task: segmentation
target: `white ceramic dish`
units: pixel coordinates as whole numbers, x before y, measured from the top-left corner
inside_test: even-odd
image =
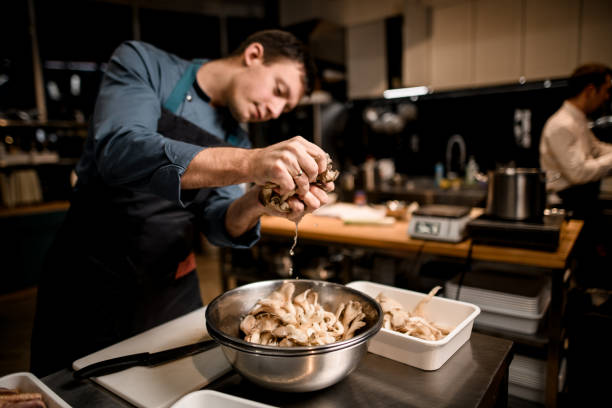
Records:
[[[198,408],[202,407],[211,408],[273,408],[272,406],[260,403],[250,400],[237,397],[227,394],[211,390],[202,390],[187,394],[170,407],[173,408]]]
[[[438,370],[470,337],[474,321],[480,312],[480,308],[474,304],[438,297],[433,297],[425,308],[425,313],[428,319],[443,327],[454,328],[447,336],[437,341],[430,341],[410,336],[384,328],[370,341],[368,351],[399,362],[425,370]],[[346,285],[361,291],[375,298],[381,292],[398,302],[408,311],[412,311],[427,294],[365,281],[355,281]]]
[[[19,372],[0,377],[0,387],[12,389],[19,389],[20,392],[33,393],[40,393],[48,408],[70,408],[72,407],[63,400],[34,375],[28,372]]]

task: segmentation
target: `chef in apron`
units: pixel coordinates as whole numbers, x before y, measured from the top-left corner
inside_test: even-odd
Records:
[[[131,41],[122,44],[112,56],[100,89],[83,155],[76,169],[78,178],[65,221],[48,255],[39,285],[37,309],[32,339],[31,371],[41,376],[69,366],[76,359],[194,310],[202,306],[193,250],[201,232],[212,244],[247,249],[259,240],[259,217],[264,214],[278,215],[294,220],[326,203],[333,182],[323,188],[310,184],[328,166],[326,154],[317,146],[299,137],[260,149],[250,149],[248,136],[239,123],[270,120],[295,107],[301,96],[310,91],[312,76],[311,65],[301,43],[290,34],[276,29],[253,34],[230,57],[212,61],[186,61],[143,42]],[[260,185],[275,184],[280,195],[295,190],[297,195],[289,199],[290,212],[283,213],[264,207],[260,201]],[[255,183],[254,187],[245,192],[244,183]]]

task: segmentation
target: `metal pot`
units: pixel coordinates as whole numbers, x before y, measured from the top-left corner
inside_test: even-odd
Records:
[[[319,390],[336,383],[351,373],[357,366],[367,351],[368,340],[381,330],[383,319],[383,312],[376,300],[361,292],[343,285],[322,281],[299,279],[301,280],[275,280],[258,282],[235,288],[215,298],[208,306],[206,312],[206,325],[209,335],[219,343],[226,358],[236,371],[249,380],[263,387],[284,392],[302,392]],[[311,289],[319,294],[319,303],[327,310],[336,310],[338,305],[353,300],[362,304],[366,324],[353,338],[325,345],[301,347],[285,347],[261,345],[247,342],[242,339],[239,327],[241,320],[258,301],[280,287],[283,283],[290,281],[296,286],[296,295],[307,289]]]
[[[546,203],[546,174],[538,168],[522,168],[506,167],[488,172],[488,189],[486,213],[491,216],[509,220],[521,220],[536,219],[543,216]]]

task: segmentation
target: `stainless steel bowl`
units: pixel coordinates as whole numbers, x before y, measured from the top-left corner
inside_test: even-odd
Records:
[[[378,303],[372,298],[358,291],[339,284],[313,280],[273,280],[259,282],[239,287],[224,293],[213,300],[208,306],[206,312],[206,326],[211,337],[221,344],[224,355],[237,372],[252,382],[264,387],[280,391],[301,392],[318,390],[335,384],[353,371],[367,351],[367,341],[379,331],[382,325],[383,313]],[[362,302],[366,324],[354,338],[326,345],[303,347],[284,347],[259,345],[242,340],[239,325],[242,318],[248,313],[258,300],[267,296],[287,281],[294,283],[296,287],[295,295],[309,288],[318,293],[319,304],[326,310],[335,311],[338,305],[352,300]]]

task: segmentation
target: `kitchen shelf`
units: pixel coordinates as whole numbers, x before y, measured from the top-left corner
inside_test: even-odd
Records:
[[[78,163],[79,159],[75,158],[64,158],[60,159],[56,162],[29,163],[11,164],[4,164],[0,163],[0,169],[18,170],[22,169],[26,169],[43,166],[74,166]]]
[[[4,208],[0,207],[0,217],[7,217],[20,216],[44,213],[52,212],[56,212],[67,211],[70,205],[69,201],[50,201],[52,202],[47,202],[33,205],[29,205],[12,208]]]
[[[549,343],[549,339],[547,334],[542,331],[547,327],[540,328],[536,334],[525,334],[497,328],[490,328],[475,324],[474,329],[476,331],[485,334],[503,338],[510,340],[516,343],[523,344],[529,346],[540,348],[546,347]]]
[[[4,119],[0,118],[0,127],[41,127],[64,128],[88,128],[88,123],[84,122],[68,121],[57,120],[43,121],[24,121],[20,120]]]

